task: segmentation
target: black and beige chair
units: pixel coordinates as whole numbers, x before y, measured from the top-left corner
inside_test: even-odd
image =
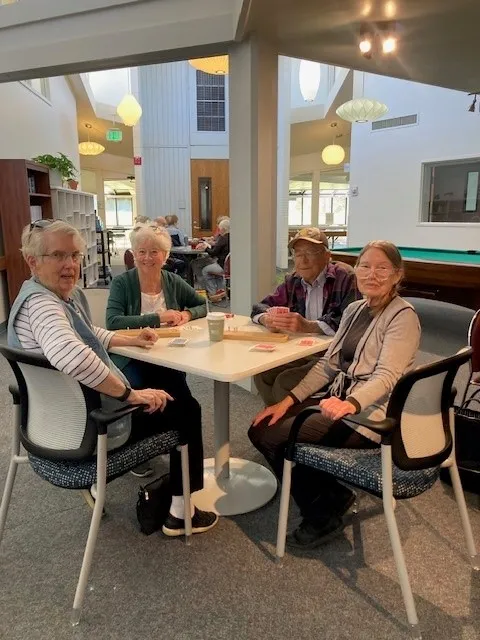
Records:
[[[402,376],[393,390],[384,421],[372,421],[360,414],[348,417],[349,422],[370,428],[381,436],[381,447],[377,449],[337,449],[296,442],[300,428],[304,421],[318,409],[305,409],[295,418],[291,430],[285,456],[276,552],[278,561],[284,556],[292,469],[295,464],[303,464],[328,473],[340,480],[382,498],[386,521],[408,619],[414,638],[422,638],[394,511],[396,499],[408,499],[419,495],[431,488],[438,478],[441,467],[448,467],[473,568],[480,571],[480,559],[477,555],[464,495],[455,459],[452,434],[453,426],[453,381],[460,367],[468,362],[471,356],[471,349],[465,348],[457,354],[433,363],[421,366]]]
[[[190,506],[190,494],[188,448],[179,432],[173,430],[151,436],[107,452],[107,428],[119,420],[142,408],[129,406],[110,413],[101,409],[100,394],[53,368],[43,356],[0,346],[0,352],[8,361],[14,373],[18,386],[11,386],[15,413],[11,456],[0,511],[0,543],[3,536],[18,464],[28,463],[39,476],[57,487],[88,492],[92,486],[96,486],[95,502],[73,605],[72,624],[78,625],[105,500],[107,483],[141,464],[176,447],[181,453],[184,504]],[[191,519],[190,508],[185,508],[186,543],[191,541]],[[20,455],[20,444],[27,452],[26,456]]]

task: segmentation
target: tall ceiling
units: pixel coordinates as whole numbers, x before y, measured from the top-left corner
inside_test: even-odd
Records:
[[[256,34],[276,44],[280,54],[292,57],[311,59],[330,64],[466,91],[480,90],[480,76],[478,64],[480,45],[478,30],[480,23],[480,1],[474,0],[357,0],[249,0],[243,24],[239,26],[238,37],[243,38],[250,34]],[[391,57],[379,56],[368,60],[359,55],[358,44],[359,28],[362,23],[385,21],[392,11],[400,29],[400,44],[397,55]]]

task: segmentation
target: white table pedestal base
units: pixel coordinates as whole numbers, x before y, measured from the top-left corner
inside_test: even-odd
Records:
[[[196,506],[203,510],[213,511],[222,516],[228,516],[246,513],[257,509],[264,505],[273,498],[277,490],[277,481],[273,473],[265,467],[255,462],[230,457],[229,466],[230,471],[228,479],[215,479],[215,460],[211,458],[204,461],[204,490],[193,494],[193,500]]]

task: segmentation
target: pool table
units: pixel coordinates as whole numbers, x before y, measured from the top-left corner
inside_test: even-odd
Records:
[[[480,308],[480,251],[469,251],[432,249],[417,247],[398,247],[404,260],[405,276],[401,291],[402,295],[431,298],[459,305],[476,310]],[[354,265],[361,249],[360,247],[349,247],[344,249],[332,251],[332,259]]]

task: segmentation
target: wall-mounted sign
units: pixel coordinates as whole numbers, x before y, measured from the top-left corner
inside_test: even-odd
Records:
[[[123,133],[120,129],[116,128],[112,128],[106,131],[106,140],[112,142],[121,142],[123,137]]]
[[[138,166],[142,165],[142,157],[140,156],[134,156],[134,165]]]

